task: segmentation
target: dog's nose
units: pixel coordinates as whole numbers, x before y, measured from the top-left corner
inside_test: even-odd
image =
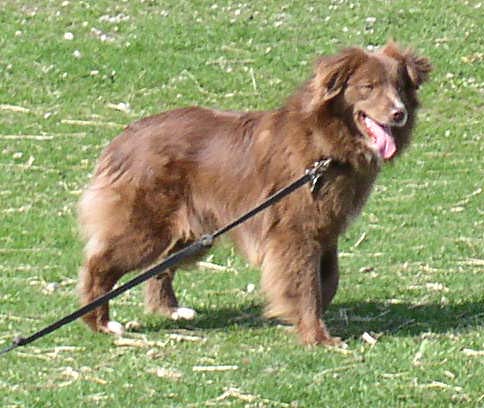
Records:
[[[407,113],[405,109],[403,108],[398,108],[393,110],[392,117],[393,120],[395,125],[399,126],[403,126],[406,122],[407,118]]]

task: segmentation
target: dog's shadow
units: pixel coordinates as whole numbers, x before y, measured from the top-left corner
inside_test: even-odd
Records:
[[[446,305],[434,304],[417,305],[409,303],[390,304],[382,302],[350,302],[335,304],[326,315],[328,325],[336,335],[346,338],[352,338],[359,337],[365,332],[395,336],[418,336],[424,333],[458,333],[466,331],[470,328],[484,326],[484,302],[472,302]]]
[[[383,302],[345,302],[333,304],[326,313],[324,318],[332,334],[346,339],[359,337],[365,332],[397,336],[418,336],[424,333],[445,333],[450,331],[457,334],[470,328],[484,326],[484,302],[474,302],[444,305],[434,304],[416,305],[407,303],[390,304]],[[252,304],[234,308],[208,309],[199,309],[196,319],[189,321],[174,321],[153,319],[144,327],[142,331],[153,331],[183,329],[201,331],[226,329],[234,327],[249,328],[260,328],[273,326],[281,323],[275,320],[268,320],[263,317],[263,306],[259,304]]]

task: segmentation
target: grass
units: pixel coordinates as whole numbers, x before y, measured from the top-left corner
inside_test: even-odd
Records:
[[[422,89],[422,109],[412,148],[399,162],[386,168],[364,212],[341,240],[342,286],[326,318],[333,333],[346,339],[349,349],[302,348],[286,328],[260,318],[263,301],[258,284],[258,274],[225,243],[211,253],[211,262],[231,267],[229,271],[193,270],[180,273],[176,283],[183,303],[194,307],[200,313],[194,322],[179,324],[143,314],[139,287],[113,302],[118,321],[139,321],[139,328],[129,333],[131,346],[120,346],[115,339],[90,333],[78,321],[37,342],[0,357],[0,406],[5,407],[125,406],[160,407],[232,406],[236,407],[459,406],[484,406],[484,315],[482,161],[483,68],[481,3],[474,1],[324,1],[319,3],[274,1],[258,3],[155,0],[111,2],[104,0],[93,2],[3,0],[0,15],[0,211],[0,347],[6,346],[16,334],[28,335],[76,308],[75,281],[82,254],[75,219],[75,205],[102,148],[129,122],[161,110],[193,104],[234,109],[268,109],[277,106],[307,75],[314,56],[348,45],[380,45],[392,37],[430,57],[436,67],[431,82]],[[232,366],[223,371],[194,371],[194,366]],[[378,341],[372,346],[361,339],[365,331]],[[248,283],[256,284],[256,291],[247,293]]]

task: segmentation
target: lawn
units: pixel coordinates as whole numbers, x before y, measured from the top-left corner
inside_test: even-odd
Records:
[[[262,318],[263,301],[258,275],[225,241],[204,260],[220,268],[196,268],[179,272],[176,284],[182,303],[198,310],[198,317],[190,323],[171,322],[143,313],[142,288],[134,289],[112,302],[115,319],[133,324],[125,339],[117,339],[91,333],[78,321],[30,345],[0,356],[0,407],[193,407],[216,406],[247,407],[403,407],[484,406],[484,334],[483,119],[483,3],[476,1],[276,1],[254,2],[164,0],[110,1],[2,0],[0,11],[0,348],[8,345],[17,334],[27,336],[77,308],[75,286],[82,253],[76,222],[76,203],[103,147],[128,123],[155,112],[193,104],[230,109],[274,109],[307,77],[316,54],[332,53],[347,45],[379,46],[391,37],[431,58],[435,68],[430,82],[421,89],[422,107],[412,147],[399,161],[386,167],[364,212],[341,239],[341,287],[325,319],[333,334],[345,338],[347,350],[300,346],[288,327]]]

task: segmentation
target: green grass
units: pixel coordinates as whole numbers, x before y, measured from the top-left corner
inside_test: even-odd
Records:
[[[483,156],[482,126],[483,102],[482,5],[476,1],[394,1],[250,2],[164,0],[82,2],[3,0],[0,9],[0,326],[0,347],[6,346],[18,334],[28,335],[76,308],[75,281],[82,254],[75,219],[75,205],[100,152],[124,125],[153,112],[193,104],[232,109],[269,109],[277,106],[307,75],[316,54],[333,52],[345,45],[380,45],[390,38],[412,46],[432,59],[436,69],[420,94],[423,105],[412,148],[401,160],[385,169],[365,211],[341,240],[341,288],[325,319],[334,334],[347,340],[348,351],[300,347],[288,329],[259,317],[264,303],[257,284],[259,271],[249,268],[227,243],[212,251],[212,262],[231,266],[235,271],[190,270],[179,274],[176,283],[182,302],[200,311],[196,321],[180,324],[143,314],[141,289],[137,288],[112,302],[115,315],[123,322],[137,320],[141,327],[128,335],[146,347],[121,347],[110,337],[93,334],[78,321],[35,343],[0,357],[0,403],[2,407],[130,406],[339,407],[484,406],[484,351]],[[193,366],[236,365],[237,369],[218,372],[193,372]],[[372,347],[360,338],[365,330],[379,341]],[[173,334],[192,335],[195,341],[177,341]],[[127,112],[112,108],[121,102],[130,104]],[[256,283],[255,292],[246,293],[247,283]],[[120,16],[119,22],[108,22],[105,16]],[[66,32],[74,34],[72,40],[63,39]]]

